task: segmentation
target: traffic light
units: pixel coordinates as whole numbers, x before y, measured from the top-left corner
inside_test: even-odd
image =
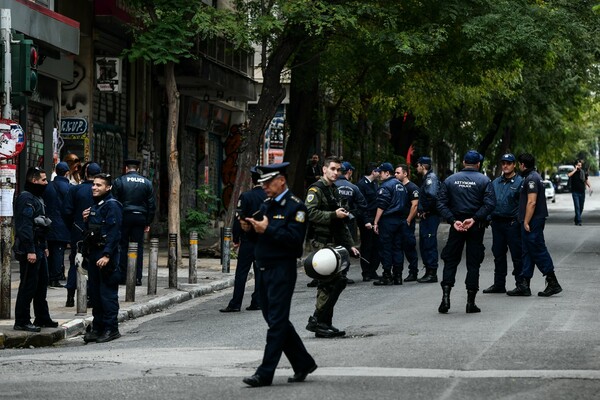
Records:
[[[37,73],[38,57],[38,53],[37,49],[34,45],[32,40],[22,38],[16,43],[11,43],[12,72],[11,76],[12,80],[12,95],[30,95],[36,90],[38,78]]]

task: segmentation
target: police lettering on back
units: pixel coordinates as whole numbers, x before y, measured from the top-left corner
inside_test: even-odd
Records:
[[[126,180],[128,182],[144,183],[145,182],[145,178],[141,177],[127,177]]]

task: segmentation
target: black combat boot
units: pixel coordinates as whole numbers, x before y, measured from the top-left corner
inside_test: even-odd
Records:
[[[450,294],[452,287],[447,285],[442,287],[443,292],[442,301],[438,309],[439,314],[440,313],[447,313],[450,308]]]
[[[468,296],[466,308],[466,313],[477,313],[481,312],[480,308],[477,307],[475,303],[475,299],[477,292],[476,290],[467,290]]]
[[[401,285],[403,284],[403,280],[402,279],[401,274],[394,274],[393,279],[393,284],[396,285]]]
[[[384,271],[380,279],[372,283],[377,286],[393,285],[393,279],[391,273],[388,271]]]
[[[515,289],[505,292],[509,296],[531,296],[531,291],[529,285],[529,279],[525,279],[524,281],[517,282],[516,287]]]
[[[506,290],[504,285],[500,285],[494,284],[488,288],[483,290],[482,293],[486,294],[493,293],[506,293]]]
[[[417,281],[418,277],[416,272],[409,272],[409,273],[405,279],[404,278],[404,282],[410,282]]]
[[[558,282],[554,272],[550,273],[548,273],[546,277],[546,282],[547,284],[545,290],[541,292],[538,292],[538,296],[544,297],[548,297],[561,292],[563,290],[562,289]]]
[[[74,297],[75,293],[75,289],[68,289],[66,302],[65,307],[74,307],[75,305]]]
[[[417,282],[422,283],[433,283],[438,282],[437,275],[437,270],[435,269],[427,268],[425,274],[421,278],[417,280]]]

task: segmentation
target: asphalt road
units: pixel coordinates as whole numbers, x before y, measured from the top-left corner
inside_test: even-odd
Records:
[[[582,227],[573,226],[571,194],[558,194],[556,203],[549,205],[551,215],[546,228],[546,242],[554,260],[563,292],[548,299],[534,295],[545,287],[539,270],[532,280],[532,298],[512,298],[502,294],[478,295],[477,303],[482,310],[480,314],[465,314],[464,263],[459,268],[458,282],[452,293],[452,308],[446,316],[436,312],[442,295],[439,284],[406,283],[402,286],[378,287],[362,282],[349,286],[339,300],[333,324],[347,330],[347,337],[340,339],[317,339],[303,328],[314,307],[315,289],[307,288],[308,278],[300,273],[292,309],[291,319],[320,368],[303,383],[287,384],[287,377],[292,374],[286,359],[282,359],[272,387],[248,389],[240,379],[252,374],[262,358],[266,328],[260,312],[221,314],[217,310],[226,305],[231,295],[229,290],[187,302],[164,312],[121,324],[122,338],[109,343],[84,345],[80,337],[68,340],[52,348],[0,350],[0,399],[238,399],[598,399],[600,391],[599,253],[600,229],[600,180],[596,178],[592,182],[598,194],[587,198]],[[491,231],[486,232],[486,257],[481,270],[480,285],[482,289],[492,284]],[[440,233],[440,248],[444,243],[447,230],[445,226]],[[355,266],[350,276],[358,280],[360,271]]]

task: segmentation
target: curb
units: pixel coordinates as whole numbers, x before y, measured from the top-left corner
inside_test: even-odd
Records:
[[[176,292],[153,299],[143,304],[136,304],[120,310],[117,318],[119,323],[162,311],[174,305],[188,301],[198,297],[213,293],[233,286],[235,278],[233,276],[207,284],[179,284]],[[78,318],[68,321],[57,328],[45,328],[39,333],[33,333],[17,331],[8,335],[0,332],[0,349],[7,348],[42,347],[52,346],[56,342],[85,333],[86,327],[92,323],[93,316]],[[248,278],[254,278],[251,270]]]

